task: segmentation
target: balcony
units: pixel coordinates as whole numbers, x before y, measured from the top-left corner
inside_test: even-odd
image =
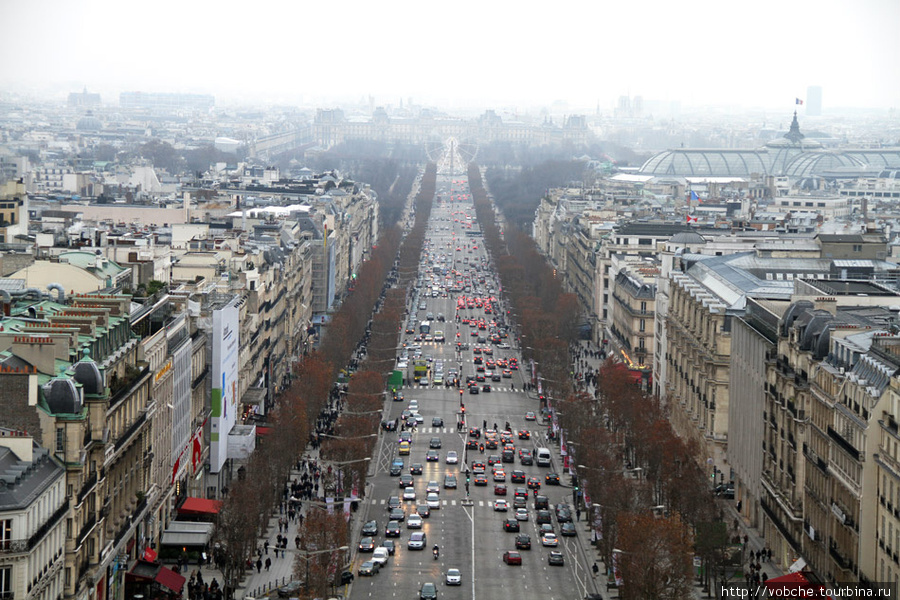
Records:
[[[98,480],[96,470],[87,481],[86,480],[81,489],[78,495],[78,504],[80,505],[89,492],[96,486]]]
[[[127,365],[125,375],[120,378],[114,378],[110,383],[110,392],[109,407],[111,408],[116,406],[134,393],[136,389],[150,379],[151,373],[146,363],[137,365]]]
[[[39,529],[26,540],[24,539],[0,541],[0,556],[7,554],[17,554],[30,552],[41,542],[48,532],[52,530],[68,512],[70,507],[68,498],[45,522]]]
[[[829,554],[831,557],[839,567],[847,571],[853,571],[853,562],[848,558],[842,555],[837,548],[837,546],[833,541],[829,548]]]
[[[96,516],[92,516],[83,526],[80,531],[77,539],[78,541],[78,546],[82,545],[84,541],[96,525],[97,521]]]
[[[115,450],[116,451],[120,450],[127,442],[131,440],[137,431],[143,426],[146,421],[146,413],[142,413],[138,417],[126,431],[116,439],[114,446]]]

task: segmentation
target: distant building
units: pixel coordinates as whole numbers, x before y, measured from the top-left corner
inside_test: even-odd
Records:
[[[156,93],[134,92],[121,92],[119,102],[121,108],[161,110],[209,110],[215,106],[215,99],[213,95],[181,93]]]
[[[806,116],[822,116],[822,86],[810,86],[807,88],[806,105]]]
[[[73,92],[69,94],[67,103],[69,107],[79,108],[92,107],[98,107],[101,103],[101,96],[97,93],[88,93],[86,86],[81,93]]]

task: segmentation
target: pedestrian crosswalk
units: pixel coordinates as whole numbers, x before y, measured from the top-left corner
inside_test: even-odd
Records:
[[[521,392],[521,388],[517,389],[509,386],[502,386],[491,384],[491,392],[495,393],[504,392],[514,392],[518,391]],[[420,389],[429,389],[430,385],[426,385],[422,386],[406,386],[399,389],[401,389],[414,391]],[[485,383],[479,383],[479,389],[480,393],[488,393],[481,391],[481,388]],[[430,389],[439,389],[444,386],[440,386]],[[452,387],[445,389],[451,390],[456,389]],[[461,389],[465,391],[465,387]]]
[[[480,508],[488,508],[494,511],[494,500],[482,500],[474,501],[473,499],[473,505]],[[441,501],[441,506],[452,506],[463,505],[463,499],[453,499],[447,500],[445,499]],[[382,498],[380,499],[374,498],[370,501],[372,505],[378,505],[382,506],[387,504],[386,499]],[[513,501],[509,500],[509,504],[511,505]]]

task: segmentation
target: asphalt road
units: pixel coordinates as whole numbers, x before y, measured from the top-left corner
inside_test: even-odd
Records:
[[[548,468],[506,463],[509,513],[493,511],[494,485],[488,468],[488,486],[470,485],[470,504],[466,500],[465,449],[466,434],[455,429],[462,399],[468,426],[503,426],[508,421],[515,432],[521,429],[537,430],[530,440],[513,439],[517,448],[539,446],[546,428],[524,418],[527,411],[538,411],[537,403],[522,393],[522,372],[513,371],[513,378],[491,383],[492,392],[461,396],[456,388],[426,387],[403,389],[403,402],[387,402],[386,420],[398,417],[412,399],[416,399],[425,422],[414,430],[411,454],[403,457],[405,475],[413,462],[423,464],[423,474],[413,476],[418,501],[425,502],[425,486],[432,480],[441,484],[441,506],[423,521],[428,543],[423,551],[407,549],[410,531],[403,523],[401,538],[394,538],[398,548],[380,573],[372,577],[357,577],[352,586],[351,599],[418,598],[421,585],[427,581],[437,584],[439,598],[484,599],[505,598],[555,600],[583,598],[589,573],[578,549],[578,538],[558,536],[565,566],[548,566],[549,548],[542,548],[534,517],[533,495],[528,498],[529,521],[521,523],[522,532],[530,535],[533,549],[521,551],[523,566],[506,566],[502,561],[503,552],[514,549],[515,534],[502,531],[504,519],[513,517],[513,490],[524,485],[509,482],[509,473],[514,469],[524,470],[527,476],[539,476],[543,482]],[[444,362],[444,371],[458,369],[462,378],[475,374],[473,347],[475,340],[468,325],[455,323],[457,293],[448,293],[448,297],[431,298],[431,260],[420,263],[420,278],[428,281],[412,304],[409,319],[424,320],[427,312],[444,314],[446,322],[432,324],[432,331],[443,330],[447,343],[422,342],[422,354]],[[446,265],[461,271],[487,260],[481,238],[464,235],[465,217],[452,212],[463,211],[476,218],[471,201],[447,203],[451,179],[438,177],[438,193],[446,199],[432,210],[426,252],[443,253]],[[372,491],[367,501],[368,518],[378,521],[378,542],[382,541],[388,520],[387,502],[390,496],[403,494],[397,478],[388,474],[389,463],[398,456],[398,431],[383,434],[375,461]],[[570,487],[543,485],[540,493],[548,496],[551,504],[573,501]],[[426,462],[425,456],[431,437],[440,437],[439,462]],[[462,574],[461,587],[443,585],[447,569],[458,568]],[[464,177],[455,175],[450,195],[468,194]],[[459,484],[456,490],[442,488],[445,473],[456,473]],[[516,356],[515,350],[494,347],[494,358]],[[482,309],[462,309],[459,315],[492,317]],[[501,452],[486,450],[485,454],[469,450],[468,462]],[[447,451],[458,451],[460,464],[445,464]],[[486,283],[493,282],[494,295],[498,288],[495,273],[481,271]],[[353,564],[354,570],[372,555],[358,553]],[[456,353],[457,332],[460,340],[469,343],[469,349]],[[440,545],[440,558],[434,561],[431,550],[434,543]],[[406,515],[415,511],[415,502],[404,501]],[[432,417],[443,417],[444,427],[432,427]],[[426,301],[426,310],[417,310],[420,300]],[[559,536],[559,526],[554,517],[552,525]],[[403,335],[403,341],[412,342],[413,335]],[[585,535],[582,527],[577,535]]]

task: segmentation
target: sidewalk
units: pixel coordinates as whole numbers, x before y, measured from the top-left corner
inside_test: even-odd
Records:
[[[747,542],[742,554],[742,566],[734,568],[735,574],[731,581],[736,582],[744,582],[743,574],[748,568],[750,562],[748,553],[767,550],[767,545],[759,531],[749,525],[749,521],[739,513],[734,500],[719,499],[717,503],[723,512],[723,518],[728,529],[729,539],[738,534],[742,541],[746,535]],[[602,561],[596,548],[590,544],[590,523],[586,523],[586,536],[578,536],[588,557],[593,556],[600,569],[600,573],[597,577],[597,585],[604,588],[600,593],[603,598],[617,598],[618,594],[615,588],[605,589],[606,585],[603,575],[606,571],[606,566]],[[590,356],[576,358],[573,367],[573,372],[597,371],[604,361]],[[775,562],[762,558],[758,561],[760,565],[760,573],[764,573],[770,579],[784,575],[785,571]],[[713,597],[704,592],[703,584],[698,582],[695,576],[694,585],[694,598],[702,598]],[[581,340],[578,347],[595,351],[600,349],[594,344]],[[557,460],[562,461],[557,441],[553,445]],[[590,385],[583,388],[590,393],[594,393],[594,386]],[[733,526],[737,522],[737,531]],[[614,344],[613,339],[609,343]],[[612,344],[610,348],[616,348]]]
[[[276,590],[291,581],[301,579],[294,576],[294,564],[301,552],[296,550],[295,539],[298,533],[300,519],[296,517],[292,523],[288,518],[286,533],[281,533],[289,539],[283,558],[280,549],[276,556],[275,549],[279,532],[278,522],[280,517],[287,516],[276,509],[268,524],[265,536],[259,539],[259,548],[263,549],[265,542],[269,542],[268,554],[263,550],[262,561],[264,564],[267,558],[271,559],[271,567],[267,570],[264,565],[259,572],[255,566],[245,572],[234,594],[235,600],[276,596]],[[225,579],[223,573],[212,564],[200,569],[204,582],[209,583],[214,579],[223,587]],[[363,515],[354,514],[351,518],[352,528],[347,556],[348,562],[355,556],[355,547],[352,541],[357,538],[356,533],[361,525]],[[303,458],[315,459],[323,469],[328,467],[328,461],[321,461],[317,450],[307,449]],[[181,574],[189,579],[199,568],[195,565],[191,565]],[[334,596],[346,598],[347,592],[346,586],[340,586]],[[299,479],[302,471],[292,469],[289,480]],[[307,513],[310,509],[307,501],[303,501],[303,507],[300,512],[307,518]],[[325,499],[320,495],[316,500],[321,501]],[[360,504],[367,507],[368,503],[363,502]],[[188,591],[185,586],[185,598]]]

